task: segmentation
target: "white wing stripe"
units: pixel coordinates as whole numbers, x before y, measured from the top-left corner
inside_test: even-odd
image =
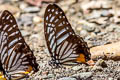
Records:
[[[69,43],[68,47],[67,48],[64,53],[66,54],[69,49],[71,48],[72,44],[73,43]]]
[[[56,38],[57,38],[64,32],[67,30],[64,28],[63,29],[58,32],[57,31]]]
[[[16,32],[14,32],[10,34],[9,37],[11,36],[15,36],[16,34]]]
[[[48,16],[47,15],[46,20],[48,20]]]
[[[8,28],[9,25],[5,25],[3,29],[3,30],[7,30],[5,29]]]
[[[70,49],[65,55],[64,53],[64,57],[63,55],[61,59],[63,59],[67,57],[69,57],[69,54],[70,56],[73,51],[73,49]]]
[[[52,15],[53,14],[49,14],[49,19]]]
[[[18,61],[17,59],[17,64],[15,66],[11,67],[10,71],[11,70],[16,70],[17,68],[17,71],[19,66],[20,68],[20,64],[22,66],[21,64],[22,60],[20,58]],[[23,67],[23,69],[24,69],[24,68]]]
[[[5,55],[5,51],[7,50],[7,47],[4,47],[3,51],[1,51],[1,58],[2,60],[4,53]]]
[[[7,30],[10,31],[14,28],[11,27]]]
[[[13,21],[14,20],[10,20],[11,24]]]
[[[62,60],[59,61],[62,63],[63,63],[70,60],[75,60],[77,58],[66,58]]]
[[[8,50],[9,55],[11,52],[12,52],[14,48],[12,48]]]
[[[55,52],[56,44],[55,42],[52,48],[52,52],[54,53]]]
[[[56,19],[55,22],[56,23],[60,20],[58,19]]]
[[[13,62],[13,60],[15,61],[14,58],[16,54],[16,52],[14,51],[11,53],[11,56],[9,54],[10,60],[9,60],[9,65],[8,65],[10,67],[12,62]],[[9,53],[10,54],[10,53]]]
[[[3,41],[0,47],[1,52],[3,48],[5,43],[6,43],[6,39],[4,42]]]
[[[62,24],[61,22],[58,26],[60,27],[64,25]]]
[[[50,27],[48,27],[47,32],[48,34],[50,31]]]
[[[69,58],[73,57],[71,58],[75,58],[79,56],[79,55],[76,54],[71,54],[69,57]]]
[[[52,16],[52,18],[50,20],[51,23],[55,18],[55,16]]]
[[[68,33],[62,36],[62,37],[57,40],[57,45],[58,45],[64,40],[69,37],[69,34]]]
[[[7,21],[10,17],[10,15],[9,15],[6,17]]]
[[[9,47],[15,44],[18,40],[16,37],[14,40],[9,43],[8,47]]]
[[[5,59],[7,56],[7,54],[4,54],[3,58],[2,56],[2,62],[3,64],[6,60]]]
[[[52,48],[53,45],[55,40],[55,37],[53,37],[50,44],[50,48]]]
[[[51,31],[53,32],[49,35],[48,40],[50,41],[53,35],[54,35],[54,31]]]
[[[59,57],[60,59],[62,55],[64,50],[67,46],[68,45],[68,41],[65,41],[61,49],[60,50]]]
[[[17,62],[17,60],[15,60],[20,58],[18,58],[20,55],[20,53],[17,53],[16,58],[13,63],[13,67]]]
[[[60,44],[57,48],[56,53],[57,54],[59,54],[59,51],[61,46]]]

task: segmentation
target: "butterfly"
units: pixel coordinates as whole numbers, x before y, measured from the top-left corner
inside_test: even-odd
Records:
[[[6,10],[2,12],[0,19],[0,62],[1,66],[0,64],[0,69],[3,73],[3,74],[7,80],[18,80],[23,78],[28,77],[28,74],[33,71],[36,72],[38,71],[38,64],[36,63],[36,59],[34,55],[33,54],[33,53],[25,41],[21,34],[20,29],[19,31],[18,26],[14,17],[9,11]]]
[[[66,17],[64,12],[63,11],[58,5],[54,4],[49,4],[46,9],[45,11],[44,18],[44,30],[45,38],[49,53],[50,53],[52,63],[49,64],[53,64],[57,66],[62,65],[60,64],[67,65],[75,65],[79,63],[85,63],[91,59],[90,57],[91,57],[90,51],[87,44],[83,39],[83,38],[75,34],[74,30],[72,29],[71,25],[68,21]]]

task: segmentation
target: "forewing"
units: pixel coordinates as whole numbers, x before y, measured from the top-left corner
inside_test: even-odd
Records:
[[[86,53],[84,53],[84,48],[88,48],[87,47],[85,42],[85,44],[82,43],[84,43],[83,39],[81,37],[77,37],[77,36],[73,30],[64,13],[62,9],[55,4],[49,4],[45,12],[44,19],[44,28],[45,36],[49,52],[50,52],[51,56],[54,59],[52,60],[56,60],[56,64],[57,63],[63,64],[67,62],[71,62],[73,63],[77,62],[77,58],[79,57],[81,52],[77,53],[79,51],[83,49],[83,53],[82,53],[85,57],[87,53],[87,56],[89,58],[88,54],[89,56],[90,54],[88,52]],[[82,48],[83,46],[80,45],[83,44],[83,45],[86,46],[86,47]],[[77,49],[80,48],[81,48],[82,49]],[[77,41],[74,41],[75,40]]]
[[[54,4],[50,4],[47,8],[45,12],[44,19],[44,28],[45,36],[48,48],[51,55],[51,56],[55,56],[60,54],[57,52],[56,51],[57,47],[61,46],[61,43],[69,37],[67,36],[74,35],[74,32],[71,27],[65,15],[64,14],[64,13],[58,6]]]
[[[36,62],[35,58],[32,52],[28,46],[25,42],[22,36],[20,30],[19,32],[18,26],[15,19],[9,11],[5,10],[2,14],[0,20],[0,58],[2,65],[3,69],[4,69],[7,76],[12,79],[18,79],[25,76],[27,71],[30,72],[31,70],[28,71],[28,69],[34,69],[32,70],[36,71],[38,66]]]

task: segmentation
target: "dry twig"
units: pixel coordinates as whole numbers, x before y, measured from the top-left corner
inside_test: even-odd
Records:
[[[91,54],[91,58],[94,60],[98,58],[98,57],[102,57],[104,59],[109,59],[116,60],[120,60],[120,42],[116,42],[116,43],[109,44],[100,46],[94,47],[90,49]]]

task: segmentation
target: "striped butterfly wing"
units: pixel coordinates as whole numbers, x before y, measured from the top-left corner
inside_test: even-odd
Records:
[[[90,54],[89,49],[86,42],[84,42],[84,40],[80,37],[76,35],[67,19],[62,9],[55,4],[50,4],[46,9],[44,17],[44,27],[45,37],[47,44],[48,49],[50,54],[52,58],[52,61],[56,63],[54,64],[66,64],[64,65],[77,64],[82,62],[84,63],[89,60],[90,60]]]
[[[16,79],[14,80],[20,79],[27,76],[29,72],[33,71],[32,70],[36,72],[37,70],[38,72],[38,64],[36,63],[36,59],[29,47],[26,43],[22,36],[20,30],[19,32],[18,26],[15,19],[11,13],[9,11],[5,10],[2,14],[0,20],[0,60],[6,76],[8,77],[6,78],[12,79]]]

